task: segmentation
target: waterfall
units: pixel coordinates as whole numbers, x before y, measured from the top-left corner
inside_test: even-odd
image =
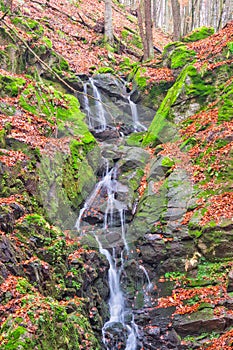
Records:
[[[98,182],[93,191],[86,201],[83,207],[80,211],[79,216],[76,222],[75,227],[82,233],[82,218],[86,210],[89,210],[96,199],[101,193],[101,191],[106,193],[106,206],[104,215],[102,233],[94,235],[99,246],[99,251],[105,256],[109,263],[108,280],[110,292],[109,299],[109,308],[110,318],[104,325],[102,330],[103,338],[103,342],[107,350],[117,350],[120,343],[123,337],[125,344],[125,350],[136,350],[137,346],[138,328],[134,321],[133,315],[130,315],[131,311],[126,308],[125,303],[125,298],[121,286],[121,276],[124,269],[124,265],[125,261],[124,256],[125,252],[129,253],[129,250],[125,235],[125,204],[116,199],[116,195],[118,186],[117,175],[117,168],[116,166],[109,170],[108,168],[102,179]],[[118,214],[121,224],[121,237],[122,241],[120,251],[120,259],[117,255],[115,248],[112,248],[112,252],[102,246],[101,236],[115,225],[114,217]],[[109,339],[109,335],[113,332],[114,333],[113,340]]]
[[[129,94],[128,99],[131,111],[132,118],[133,122],[134,131],[145,131],[147,130],[145,126],[139,122],[139,120],[137,106],[131,99],[130,95]]]
[[[105,110],[102,101],[100,93],[94,82],[92,78],[89,79],[89,80],[93,90],[93,94],[95,106],[95,115],[99,117],[98,118],[99,125],[97,125],[97,129],[100,131],[104,131],[105,130],[107,125],[105,115]]]
[[[147,281],[147,285],[146,290],[149,291],[153,286],[152,282],[150,280],[148,273],[144,267],[145,266],[139,265],[139,267],[144,273],[146,277]]]
[[[102,132],[109,128],[114,128],[114,124],[115,122],[115,127],[119,120],[119,123],[124,125],[125,106],[118,109],[117,104],[111,107],[111,102],[112,104],[111,99],[108,105],[114,115],[114,117],[106,110],[100,90],[96,85],[93,78],[89,78],[89,80],[83,83],[83,89],[82,106],[87,118],[88,128],[97,132]],[[138,110],[137,106],[131,99],[132,92],[131,94],[126,91],[126,87],[122,81],[115,79],[115,83],[119,88],[122,92],[122,96],[124,97],[124,103],[129,106],[129,107],[126,120],[129,120],[128,117],[131,116],[132,120],[131,124],[127,121],[126,127],[129,127],[136,132],[142,131],[146,131],[147,129],[139,120]],[[93,98],[92,101],[88,96],[88,85]],[[109,114],[111,117],[111,121],[108,121]],[[118,114],[115,116],[115,107]],[[116,118],[116,120],[113,119]]]
[[[83,85],[83,97],[84,111],[87,117],[88,123],[88,127],[91,129],[93,129],[91,114],[89,103],[89,100],[87,92],[88,82],[85,82]]]
[[[127,300],[121,287],[121,281],[125,274],[126,261],[130,255],[130,252],[126,236],[126,229],[125,220],[127,205],[123,200],[118,200],[117,195],[122,189],[123,185],[118,181],[118,170],[117,163],[111,170],[107,161],[106,170],[102,177],[86,200],[83,207],[80,211],[75,226],[82,236],[87,230],[94,236],[98,245],[100,253],[104,255],[108,261],[109,265],[108,275],[109,293],[109,318],[105,323],[102,329],[102,339],[106,350],[116,350],[120,349],[129,350],[136,350],[140,345],[138,327],[134,320],[134,315],[131,307],[127,305]],[[101,132],[107,130],[106,112],[103,106],[100,91],[91,77],[88,82],[84,84],[84,90],[83,107],[87,117],[90,128]],[[137,105],[132,101],[129,92],[128,94],[123,84],[123,96],[127,106],[131,113],[132,121],[130,126],[135,132],[147,130],[146,128],[139,120]],[[146,286],[143,282],[143,288],[145,304],[149,304],[148,294],[152,285],[150,281],[148,273],[142,265],[138,265],[146,277]],[[91,106],[87,93],[88,83],[92,90],[94,101]],[[84,221],[87,223],[84,228]],[[131,116],[128,111],[127,116]],[[116,237],[116,242],[112,237]],[[109,242],[113,242],[113,246]]]

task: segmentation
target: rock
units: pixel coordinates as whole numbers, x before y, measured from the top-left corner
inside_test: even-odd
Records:
[[[101,131],[95,130],[91,130],[92,134],[94,135],[97,140],[104,141],[111,139],[119,138],[120,136],[119,131],[115,129],[109,129],[107,130]]]
[[[14,228],[15,221],[21,217],[25,213],[25,209],[23,206],[16,203],[13,203],[9,205],[2,205],[0,209],[0,230],[7,233],[12,232]]]
[[[130,170],[140,168],[144,169],[145,166],[149,158],[149,153],[142,149],[137,147],[125,147],[126,153],[124,157],[124,158],[119,161],[119,168],[122,172],[126,172]]]
[[[226,319],[223,317],[219,317],[214,315],[214,310],[211,308],[205,308],[205,309],[186,315],[175,315],[173,323],[174,328],[179,335],[183,337],[190,335],[199,335],[205,332],[211,333],[212,331],[221,332],[226,328]]]
[[[110,322],[106,325],[105,326],[104,331],[104,335],[105,343],[109,349],[114,350],[118,350],[118,349],[122,350],[126,348],[126,341],[128,336],[128,332],[127,329],[122,323],[118,322]]]
[[[233,292],[233,267],[228,274],[228,279],[227,288],[227,292]]]
[[[166,159],[169,157],[159,156],[152,162],[150,169],[149,175],[148,177],[151,181],[151,179],[156,180],[160,180],[160,179],[165,177],[167,173],[168,170],[172,167],[173,163],[171,160],[169,166],[167,161],[167,163],[166,164]]]
[[[127,97],[126,89],[125,84],[123,81],[108,73],[106,74],[98,74],[92,77],[96,86],[105,92],[110,96],[113,96],[125,100]]]

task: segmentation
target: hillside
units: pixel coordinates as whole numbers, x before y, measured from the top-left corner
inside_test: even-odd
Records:
[[[83,213],[83,231],[80,236],[75,223],[85,202],[101,178],[106,163],[117,167],[116,179],[120,183],[117,201],[124,204],[126,220],[126,239],[121,238],[119,222],[103,241],[110,252],[116,243],[117,265],[124,260],[121,287],[128,307],[138,328],[136,349],[232,349],[233,245],[233,180],[232,176],[233,110],[233,21],[216,33],[202,29],[175,43],[159,30],[154,33],[155,46],[162,51],[153,61],[141,63],[142,51],[135,17],[115,3],[113,17],[117,44],[113,49],[103,44],[103,1],[50,2],[34,1],[27,2],[15,1],[10,12],[0,11],[0,203],[0,326],[0,349],[28,349],[103,349],[102,329],[109,319],[109,262],[100,251],[92,233],[99,232],[101,224],[105,221],[106,191],[96,191],[96,198]],[[96,99],[85,94],[85,85],[93,94],[92,81],[106,99],[102,106],[114,106],[109,114],[112,119],[101,138],[99,130],[89,130],[84,105],[86,95],[89,99],[90,108]],[[126,329],[118,324],[120,330],[108,329],[109,344],[119,337],[120,341],[110,349],[126,349]],[[146,121],[149,130],[138,130],[126,119],[133,101],[140,112],[139,126]]]

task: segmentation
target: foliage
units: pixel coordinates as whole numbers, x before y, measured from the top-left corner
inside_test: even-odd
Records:
[[[204,27],[197,28],[192,32],[185,36],[183,39],[184,42],[193,42],[204,39],[214,34],[214,28],[210,27],[207,27],[203,26]]]
[[[185,81],[189,75],[196,71],[193,66],[187,66],[180,74],[175,83],[168,91],[166,96],[160,106],[148,130],[148,132],[143,141],[143,145],[156,144],[154,143],[159,142],[159,138],[163,139],[163,135],[170,129],[171,133],[175,132],[174,128],[170,122],[172,119],[169,115],[171,105],[173,105],[184,87]],[[172,134],[167,134],[166,137],[167,139],[172,138]]]
[[[174,69],[183,67],[189,62],[193,61],[193,60],[195,56],[196,55],[194,51],[191,51],[189,50],[185,47],[179,47],[172,52],[171,59],[171,68]]]

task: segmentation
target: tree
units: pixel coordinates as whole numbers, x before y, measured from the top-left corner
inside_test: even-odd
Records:
[[[174,40],[180,40],[181,34],[181,23],[180,8],[180,4],[178,0],[171,0],[172,9],[173,23],[173,34]]]
[[[104,35],[105,41],[109,43],[110,45],[113,44],[114,39],[113,32],[112,15],[112,1],[110,0],[105,0],[105,8],[104,31]]]
[[[145,1],[140,0],[138,6],[137,11],[139,28],[144,50],[144,53],[143,60],[152,59],[154,56],[153,38],[152,31],[153,24],[152,20],[151,1],[152,0],[143,0]]]

